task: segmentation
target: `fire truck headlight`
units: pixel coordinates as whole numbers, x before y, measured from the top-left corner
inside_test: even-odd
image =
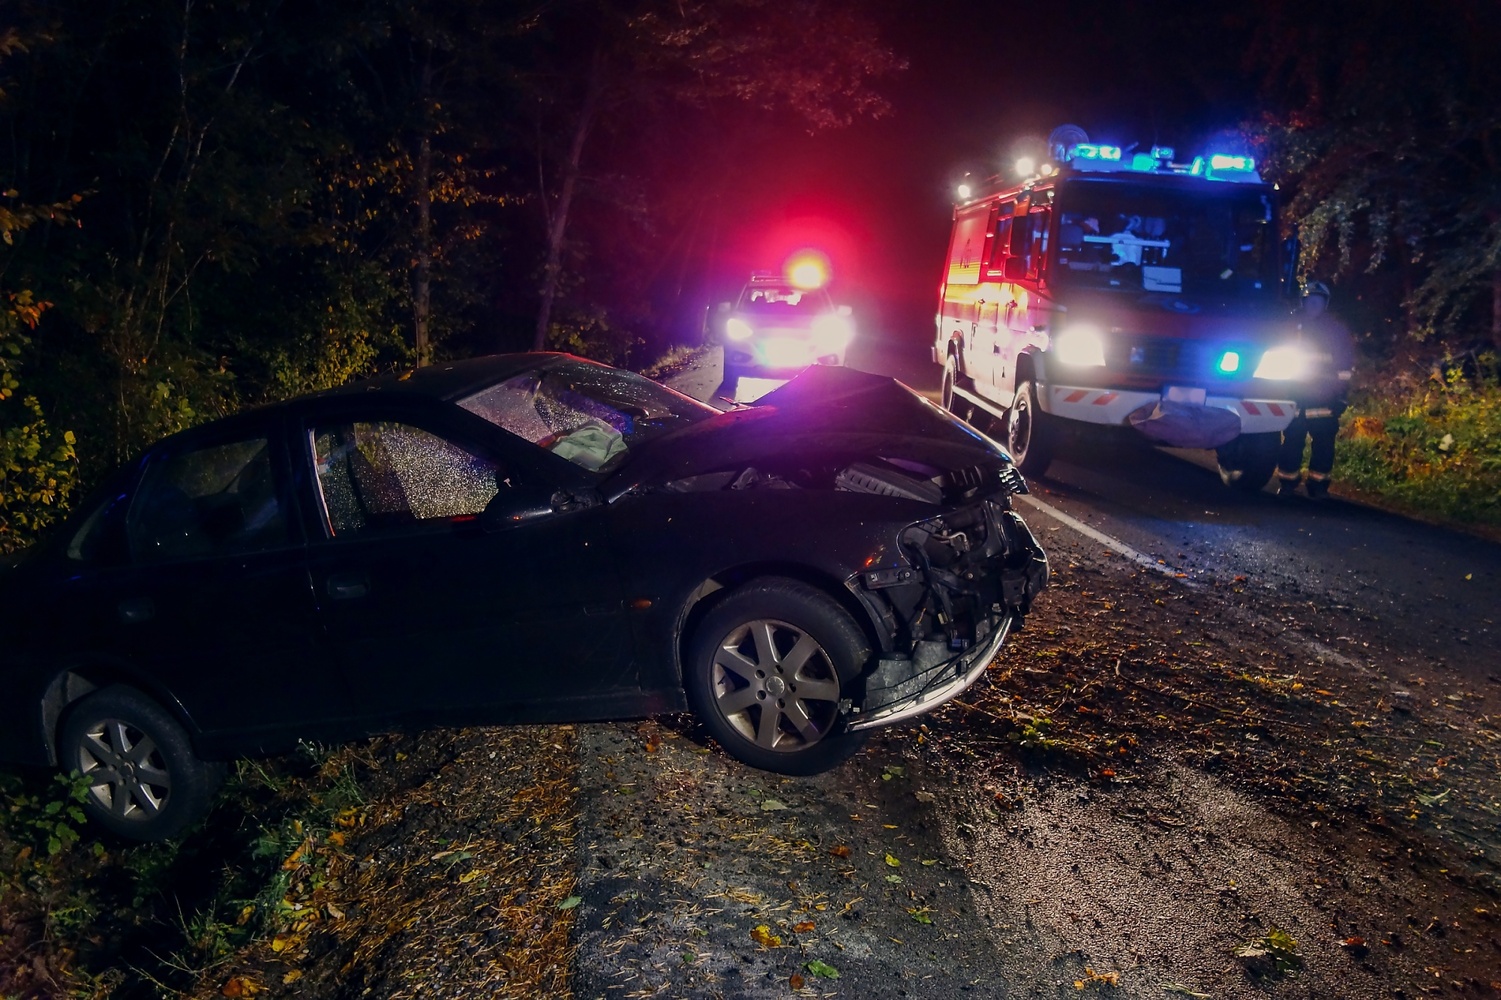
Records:
[[[741,341],[749,339],[754,335],[754,331],[750,324],[741,319],[733,317],[726,321],[725,333],[730,340]]]
[[[820,353],[838,352],[845,349],[852,338],[852,328],[848,318],[835,314],[826,314],[817,317],[812,324],[813,339]]]
[[[1096,327],[1086,324],[1075,324],[1064,329],[1053,341],[1053,352],[1060,362],[1074,366],[1105,366],[1105,343],[1103,335]]]
[[[1258,378],[1273,380],[1295,380],[1305,376],[1309,369],[1308,356],[1298,345],[1283,345],[1266,351],[1256,369],[1254,375]]]

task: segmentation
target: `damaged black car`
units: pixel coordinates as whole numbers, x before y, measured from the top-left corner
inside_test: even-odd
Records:
[[[850,757],[873,729],[930,712],[975,682],[1048,581],[1048,561],[1010,501],[1027,486],[998,446],[894,380],[842,368],[815,367],[750,406],[722,413],[641,376],[563,354],[519,354],[432,366],[246,412],[165,439],[107,481],[64,528],[0,576],[8,657],[0,668],[0,759],[57,767],[89,777],[88,813],[116,834],[141,841],[177,836],[206,812],[225,760],[392,730],[457,725],[609,720],[689,710],[727,753],[752,766],[788,774],[816,774]]]

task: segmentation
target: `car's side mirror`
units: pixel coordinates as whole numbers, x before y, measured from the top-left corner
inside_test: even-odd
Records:
[[[520,487],[501,490],[489,503],[479,519],[480,525],[485,532],[493,532],[523,525],[544,517],[586,509],[602,502],[598,492],[592,489],[561,489],[553,490]]]
[[[723,343],[726,319],[733,306],[732,302],[721,302],[712,308],[706,316],[704,334],[704,343],[711,345]]]
[[[1005,280],[1024,280],[1027,276],[1027,263],[1026,258],[1018,256],[1005,257],[1003,268],[1003,276]]]

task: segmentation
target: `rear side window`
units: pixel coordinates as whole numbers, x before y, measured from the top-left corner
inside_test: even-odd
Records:
[[[505,476],[498,464],[422,428],[403,423],[380,421],[336,423],[315,428],[312,440],[327,529],[331,536],[340,538],[428,522],[465,518],[482,513],[497,493]]]
[[[132,556],[136,561],[154,561],[238,554],[280,547],[289,542],[286,515],[276,486],[267,439],[258,438],[206,446],[175,454],[150,466],[130,510],[126,528]]]

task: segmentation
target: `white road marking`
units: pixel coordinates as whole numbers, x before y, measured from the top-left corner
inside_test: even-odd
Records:
[[[1181,579],[1186,586],[1197,589],[1198,585],[1179,570],[1142,553],[1120,540],[1097,530],[1039,499],[1029,494],[1021,494],[1019,498],[1076,531],[1118,553],[1143,567],[1175,579]]]

